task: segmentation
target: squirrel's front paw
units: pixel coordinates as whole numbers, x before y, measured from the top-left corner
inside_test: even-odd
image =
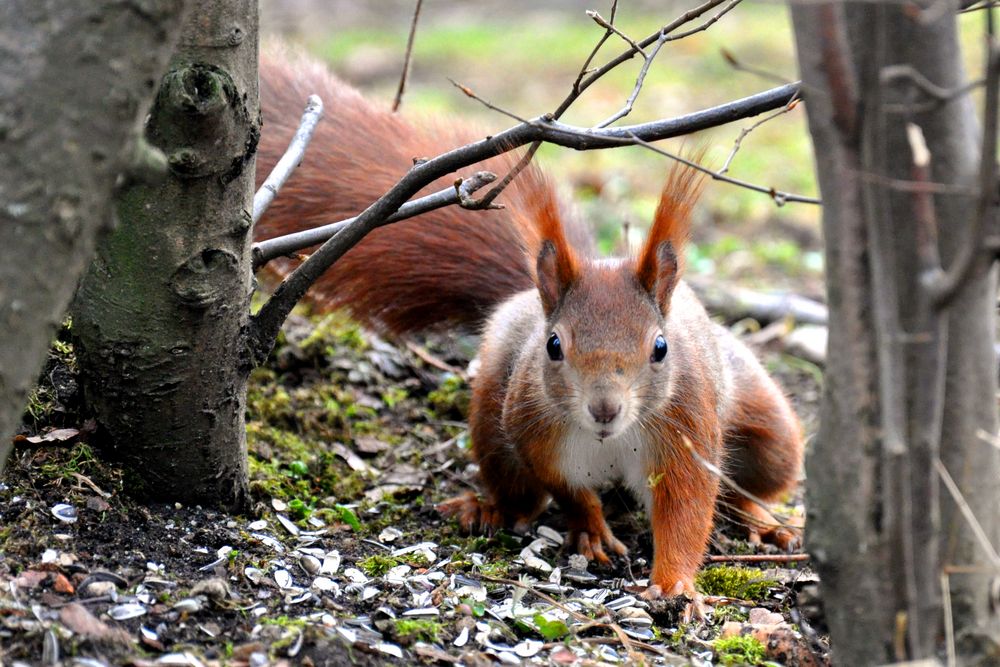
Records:
[[[491,532],[500,529],[503,525],[503,518],[501,514],[492,504],[478,497],[475,493],[468,492],[437,504],[436,509],[444,516],[456,519],[463,530],[468,533]]]
[[[577,528],[570,529],[569,543],[576,546],[577,552],[589,560],[596,560],[604,565],[610,563],[610,559],[605,550],[606,549],[620,556],[626,555],[628,548],[614,536],[605,523],[601,521],[601,526],[595,526],[587,529]]]
[[[683,595],[690,600],[685,606],[681,615],[683,623],[693,620],[705,620],[707,616],[707,610],[705,598],[702,594],[696,591],[692,581],[678,580],[668,590],[657,584],[652,584],[639,596],[647,600],[655,600]]]

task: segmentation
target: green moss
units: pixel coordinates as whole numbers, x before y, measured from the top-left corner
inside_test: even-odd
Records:
[[[430,643],[438,642],[440,636],[441,624],[435,621],[426,619],[406,619],[404,618],[395,620],[395,629],[397,637],[408,642],[417,641],[422,641]]]
[[[381,399],[390,410],[409,396],[406,390],[400,387],[391,387],[381,394]]]
[[[479,571],[484,575],[492,577],[501,578],[507,577],[511,567],[511,563],[501,560],[494,560],[496,561],[487,562],[480,566]]]
[[[763,663],[766,653],[766,647],[758,640],[751,636],[736,636],[727,638],[714,640],[713,646],[719,665],[759,665]]]
[[[405,563],[415,568],[423,568],[431,564],[423,553],[412,552],[402,557]]]
[[[372,577],[380,576],[384,574],[392,568],[402,563],[398,558],[382,554],[374,554],[364,559],[357,562],[357,566],[368,575]]]
[[[39,465],[37,469],[43,477],[54,479],[62,478],[68,481],[75,481],[74,474],[87,475],[100,466],[92,449],[86,443],[78,443],[69,450],[68,456],[64,457],[57,456],[46,460],[43,464]]]
[[[368,349],[368,344],[357,324],[351,320],[343,313],[338,311],[326,316],[316,324],[310,334],[298,346],[309,355],[317,353],[329,355],[338,347],[346,347],[358,352]]]
[[[276,625],[282,627],[304,628],[308,623],[307,618],[292,618],[285,615],[280,615],[278,616],[263,618],[260,622],[264,625]]]
[[[697,589],[704,594],[749,600],[758,600],[766,596],[769,589],[777,585],[775,581],[764,577],[758,570],[731,566],[720,566],[704,569],[698,573],[695,583]]]
[[[719,605],[715,607],[712,616],[713,624],[721,625],[723,623],[732,621],[735,622],[746,622],[749,617],[748,612],[736,605]]]
[[[453,375],[446,375],[439,388],[428,394],[428,400],[436,415],[441,417],[452,416],[465,417],[468,413],[469,404],[471,399],[471,394],[467,385],[460,377]]]

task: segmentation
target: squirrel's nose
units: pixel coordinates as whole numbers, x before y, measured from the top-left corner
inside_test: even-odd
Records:
[[[602,424],[607,424],[613,421],[621,411],[621,403],[605,398],[600,398],[588,404],[588,410],[596,422]]]

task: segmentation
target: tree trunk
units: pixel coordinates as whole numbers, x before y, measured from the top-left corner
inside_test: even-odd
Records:
[[[258,36],[257,3],[253,0],[215,0],[201,3],[184,27],[181,43],[162,82],[146,127],[147,140],[168,155],[169,177],[157,187],[135,183],[122,191],[117,204],[121,225],[102,247],[83,282],[73,309],[73,323],[87,404],[96,412],[104,440],[132,475],[131,490],[141,497],[234,508],[244,507],[247,496],[246,448],[244,418],[247,369],[242,338],[248,319],[251,278],[249,252],[255,152],[260,129],[257,80]]]
[[[925,281],[939,252],[945,269],[954,261],[962,243],[976,243],[977,196],[980,137],[971,98],[965,93],[936,98],[917,85],[913,72],[948,92],[964,85],[954,14],[937,5],[927,9],[885,4],[791,4],[801,73],[824,207],[830,333],[820,433],[807,460],[807,544],[818,566],[837,663],[862,665],[934,657],[944,647],[942,599],[950,593],[956,628],[970,640],[960,647],[967,662],[980,655],[998,618],[988,603],[988,575],[954,577],[949,593],[940,587],[943,567],[984,564],[983,551],[949,496],[941,490],[937,460],[949,470],[994,543],[1000,526],[1000,453],[977,437],[977,430],[996,433],[995,276],[984,259],[946,307],[939,306]],[[907,132],[907,123],[920,127],[930,154],[930,173],[923,173]],[[947,184],[929,195],[930,183]]]
[[[10,437],[20,419],[28,393],[36,381],[51,340],[93,251],[98,234],[111,225],[114,181],[143,151],[138,125],[154,93],[152,82],[162,71],[178,37],[184,0],[150,0],[139,8],[128,2],[40,2],[36,0],[9,0],[0,4],[0,472],[9,453]]]

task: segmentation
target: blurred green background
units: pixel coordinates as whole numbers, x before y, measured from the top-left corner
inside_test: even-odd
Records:
[[[554,109],[567,93],[587,55],[604,31],[584,14],[590,8],[609,18],[611,2],[556,2],[424,0],[404,109],[407,114],[447,115],[479,123],[486,132],[507,128],[513,121],[464,96],[447,81],[450,77],[496,105],[522,116],[534,116]],[[617,124],[630,124],[687,113],[745,96],[797,78],[789,16],[784,3],[744,1],[708,30],[666,45],[651,69],[633,112]],[[767,196],[715,181],[708,188],[698,212],[688,258],[689,271],[719,275],[751,286],[788,288],[814,297],[822,294],[822,259],[819,230],[819,207],[805,204],[778,206]],[[350,1],[346,0],[263,0],[263,35],[302,44],[347,80],[388,104],[395,93],[415,0]],[[619,245],[624,222],[637,231],[648,225],[669,160],[641,148],[580,152],[546,145],[538,157],[593,224],[605,252]],[[818,197],[802,105],[760,126],[745,139],[728,172],[734,177],[800,194]],[[590,88],[563,118],[568,123],[591,127],[619,109],[631,91],[642,60],[636,57]],[[616,25],[635,39],[646,37],[696,3],[620,0]],[[749,119],[661,145],[674,152],[707,145],[706,163],[717,168],[723,164],[741,130],[753,124]],[[976,16],[967,19],[970,64],[979,63]],[[600,64],[621,52],[626,44],[615,36],[607,42],[594,62]],[[724,51],[736,58],[742,70],[727,62]]]

